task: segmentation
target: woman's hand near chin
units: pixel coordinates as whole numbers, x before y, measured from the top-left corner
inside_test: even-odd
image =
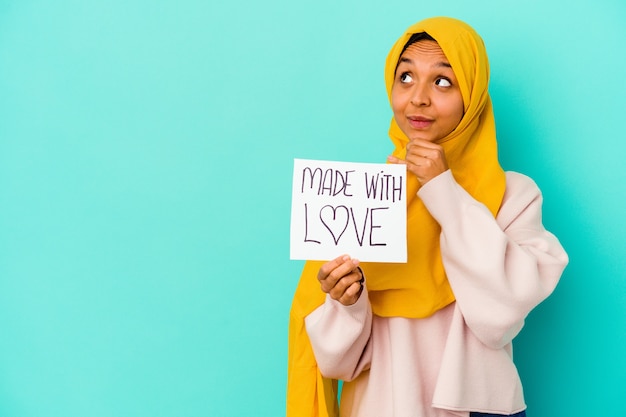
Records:
[[[448,166],[444,151],[440,145],[421,139],[413,139],[407,144],[406,151],[406,156],[404,160],[392,155],[388,156],[387,162],[397,164],[405,164],[408,171],[414,174],[422,185],[444,172],[448,170]]]

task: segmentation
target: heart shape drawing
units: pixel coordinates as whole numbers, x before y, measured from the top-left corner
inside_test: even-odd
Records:
[[[328,229],[331,234],[336,246],[344,233],[348,226],[349,220],[349,211],[347,207],[342,205],[335,207],[327,205],[320,209],[319,217],[324,226]]]

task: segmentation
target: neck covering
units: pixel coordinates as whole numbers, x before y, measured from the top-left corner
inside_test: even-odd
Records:
[[[459,124],[450,134],[437,143],[443,147],[449,166],[456,181],[472,196],[487,207],[495,217],[501,203],[505,187],[505,175],[498,162],[494,115],[488,91],[489,67],[484,43],[478,34],[466,23],[448,17],[437,17],[424,20],[409,27],[393,46],[386,59],[385,72],[386,90],[390,101],[396,66],[405,45],[412,34],[425,32],[435,39],[445,54],[456,76],[464,104],[464,115]],[[407,180],[407,242],[408,260],[406,264],[384,263],[360,263],[366,278],[370,304],[375,315],[387,317],[425,318],[454,301],[454,295],[448,282],[442,262],[439,241],[441,229],[417,195],[420,185],[416,177],[409,172]],[[323,262],[309,261],[305,263],[293,301],[290,315],[287,401],[287,417],[323,417],[338,416],[337,393],[337,382],[323,377],[320,373],[305,329],[304,318],[324,302],[325,296],[317,279],[317,273]],[[409,140],[392,118],[389,136],[395,147],[393,155],[404,160]]]

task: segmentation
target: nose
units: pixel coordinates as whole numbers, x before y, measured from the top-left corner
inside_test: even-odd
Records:
[[[411,97],[410,101],[413,105],[418,107],[427,106],[430,104],[430,97],[428,93],[428,86],[424,84],[420,83],[416,83],[411,93]]]

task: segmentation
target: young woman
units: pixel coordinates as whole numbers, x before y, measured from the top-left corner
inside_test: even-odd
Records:
[[[478,34],[464,22],[449,18],[431,18],[411,26],[393,46],[386,60],[385,81],[393,115],[389,135],[396,148],[387,162],[407,164],[407,217],[408,263],[404,264],[362,263],[345,255],[328,262],[306,262],[293,302],[290,323],[287,416],[338,416],[347,417],[428,417],[526,415],[521,383],[512,358],[512,339],[519,333],[529,312],[552,293],[569,259],[557,239],[542,226],[542,195],[533,180],[519,173],[504,172],[498,162],[494,118],[488,90],[489,67],[484,44]],[[336,399],[337,380],[344,381],[339,406]]]

